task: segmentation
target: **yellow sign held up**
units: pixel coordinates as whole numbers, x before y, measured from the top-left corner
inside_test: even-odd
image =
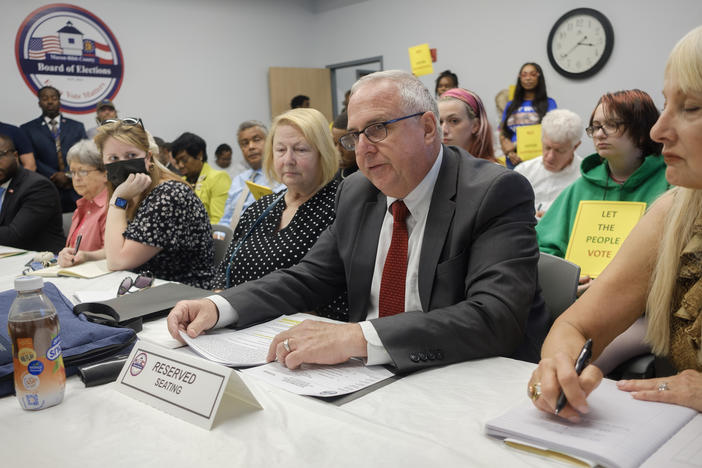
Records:
[[[541,139],[542,135],[540,123],[533,125],[525,125],[516,127],[517,145],[517,153],[522,162],[542,155],[542,143]]]
[[[646,210],[646,203],[642,202],[586,201],[581,201],[579,205],[566,253],[565,259],[577,264],[581,267],[581,275],[587,275],[593,278],[597,277],[614,257],[624,241]]]
[[[517,86],[513,84],[508,86],[508,101],[512,101],[514,98],[516,87]]]
[[[428,43],[408,48],[410,62],[412,73],[416,76],[420,76],[434,73],[433,68],[431,55]]]
[[[269,187],[251,182],[253,181],[246,180],[245,182],[250,191],[253,195],[256,200],[266,195],[273,193],[273,190]]]

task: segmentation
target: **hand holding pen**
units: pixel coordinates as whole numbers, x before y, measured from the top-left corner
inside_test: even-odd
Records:
[[[575,368],[576,373],[579,377],[583,370],[589,361],[591,356],[592,350],[592,339],[588,339],[585,343],[576,361]],[[561,389],[556,405],[555,412],[557,416],[563,409],[567,401],[565,394]]]

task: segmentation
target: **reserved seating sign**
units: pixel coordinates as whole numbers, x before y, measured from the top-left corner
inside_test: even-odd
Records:
[[[581,201],[579,205],[566,252],[565,259],[581,266],[581,275],[587,275],[593,278],[597,277],[614,257],[624,241],[646,210],[646,202],[592,201]]]
[[[238,374],[231,369],[215,363],[174,350],[167,349],[140,339],[134,347],[116,382],[117,390],[124,394],[181,419],[206,429],[210,430],[216,416],[225,405],[244,405],[257,409],[263,409],[259,403]]]

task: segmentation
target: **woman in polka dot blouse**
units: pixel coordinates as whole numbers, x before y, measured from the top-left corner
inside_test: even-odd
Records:
[[[297,108],[275,117],[265,145],[263,168],[270,180],[286,184],[286,190],[262,197],[249,207],[242,215],[223,261],[216,269],[214,284],[217,289],[230,287],[259,278],[275,270],[288,267],[298,263],[316,241],[320,235],[335,219],[334,200],[338,183],[334,178],[338,165],[339,156],[335,149],[327,121],[319,111],[309,108]],[[345,293],[317,311],[321,315],[340,320],[348,320],[348,308]]]

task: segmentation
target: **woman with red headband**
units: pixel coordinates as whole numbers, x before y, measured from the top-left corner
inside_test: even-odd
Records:
[[[443,93],[439,99],[438,105],[443,136],[442,140],[444,144],[457,146],[467,151],[475,157],[497,162],[494,155],[492,139],[492,131],[483,103],[477,94],[462,88],[453,88]]]

